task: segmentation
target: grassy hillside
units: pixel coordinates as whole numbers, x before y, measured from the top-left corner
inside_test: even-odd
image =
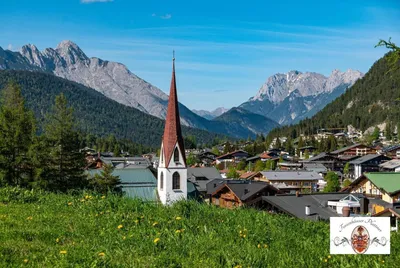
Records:
[[[73,196],[19,191],[8,188],[1,188],[0,195],[0,267],[160,267],[385,267],[397,267],[400,260],[400,235],[392,233],[391,256],[367,255],[362,256],[342,255],[329,255],[329,226],[323,222],[318,223],[289,218],[284,216],[272,216],[267,213],[244,209],[228,210],[190,202],[184,202],[167,207],[114,196],[103,197],[87,194]]]
[[[351,125],[363,131],[372,126],[385,122],[390,122],[391,130],[394,131],[395,127],[400,121],[400,69],[390,72],[390,68],[387,61],[389,53],[373,65],[363,78],[358,81],[342,95],[332,102],[310,119],[304,120],[294,125],[276,129],[270,132],[270,137],[283,136],[297,136],[301,133],[308,134],[316,133],[317,129],[322,128],[342,128]]]
[[[26,100],[27,106],[34,111],[35,115],[39,122],[39,126],[42,125],[45,114],[49,112],[51,107],[54,103],[55,96],[63,93],[67,98],[70,105],[74,107],[75,115],[81,130],[85,132],[98,136],[106,136],[113,134],[119,139],[127,139],[139,144],[155,147],[159,147],[164,127],[164,121],[160,119],[142,112],[138,110],[118,103],[106,97],[93,89],[84,86],[52,75],[38,72],[0,70],[0,92],[11,79],[15,81],[22,86],[22,93]],[[198,143],[211,143],[215,137],[223,138],[225,136],[193,128],[183,127],[182,130],[185,136],[191,135],[195,137]]]

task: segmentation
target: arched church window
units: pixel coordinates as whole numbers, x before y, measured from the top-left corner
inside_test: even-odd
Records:
[[[163,188],[164,180],[164,176],[163,172],[161,172],[160,177],[160,187],[161,191]]]
[[[178,172],[175,172],[173,175],[173,190],[180,189],[180,176]]]
[[[177,147],[176,147],[174,151],[174,162],[179,162],[179,151]]]

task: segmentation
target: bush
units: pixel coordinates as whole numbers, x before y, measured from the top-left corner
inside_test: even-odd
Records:
[[[34,190],[32,189],[30,190],[19,187],[4,187],[0,188],[0,202],[5,203],[30,203],[38,201],[43,192],[44,191]]]

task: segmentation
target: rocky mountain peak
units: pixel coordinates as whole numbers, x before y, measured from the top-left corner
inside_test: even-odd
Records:
[[[56,49],[55,49],[60,56],[70,65],[77,64],[75,63],[86,61],[90,59],[86,56],[86,55],[80,48],[80,47],[73,42],[68,40],[64,40],[58,45]]]
[[[45,60],[43,56],[36,46],[31,44],[29,44],[23,46],[20,51],[20,54],[26,58],[30,64],[34,65],[41,68],[45,67]]]

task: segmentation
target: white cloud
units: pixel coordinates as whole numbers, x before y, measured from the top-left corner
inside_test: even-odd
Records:
[[[171,19],[172,17],[172,15],[170,14],[166,14],[159,17],[162,19]]]
[[[115,0],[81,0],[81,3],[87,4],[92,3],[101,2],[105,3],[103,2],[112,2]]]
[[[154,13],[153,12],[152,17],[156,17],[156,14]]]
[[[12,44],[9,44],[7,48],[8,50],[12,50],[13,48]]]

